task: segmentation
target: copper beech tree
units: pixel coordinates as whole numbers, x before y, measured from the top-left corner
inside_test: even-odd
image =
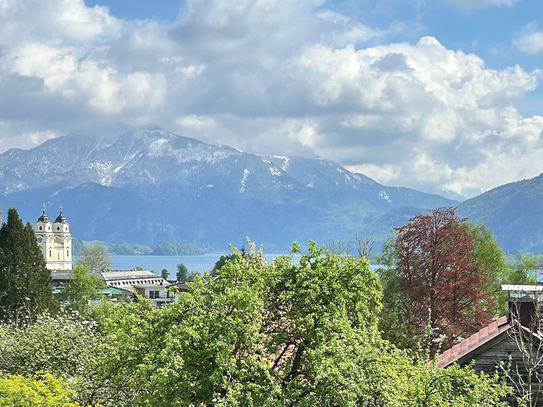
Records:
[[[401,347],[414,348],[430,339],[430,347],[434,352],[440,345],[442,350],[452,346],[455,342],[472,334],[491,321],[489,311],[494,301],[489,292],[492,270],[478,263],[473,255],[476,243],[475,238],[470,232],[467,220],[456,215],[456,208],[440,208],[413,217],[406,225],[395,228],[396,235],[385,244],[382,261],[387,267],[381,272],[381,281],[384,287],[384,309],[381,321],[381,328],[387,338]],[[431,336],[428,327],[432,330]]]

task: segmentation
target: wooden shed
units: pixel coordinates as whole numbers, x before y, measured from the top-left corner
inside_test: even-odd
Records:
[[[472,364],[475,371],[488,373],[492,374],[496,372],[502,376],[507,377],[509,383],[515,390],[515,395],[506,399],[511,406],[517,406],[516,398],[531,392],[533,399],[537,398],[537,406],[543,406],[543,337],[539,327],[541,321],[537,312],[539,296],[543,287],[537,286],[519,286],[523,287],[538,287],[532,291],[521,289],[510,296],[509,314],[503,316],[440,355],[437,367],[441,369],[456,363],[462,366]]]

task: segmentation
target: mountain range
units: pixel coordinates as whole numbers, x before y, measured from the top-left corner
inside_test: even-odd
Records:
[[[459,205],[457,201],[407,188],[384,186],[361,174],[353,173],[329,160],[256,155],[229,147],[213,145],[171,133],[161,128],[138,128],[114,138],[72,135],[52,139],[30,150],[12,149],[0,154],[0,191],[2,207],[15,206],[25,221],[34,222],[40,215],[43,202],[50,217],[55,217],[61,203],[73,235],[84,240],[124,241],[141,244],[152,245],[165,240],[188,241],[208,250],[227,250],[229,243],[239,247],[245,243],[245,236],[265,245],[267,252],[288,250],[293,240],[304,244],[311,238],[321,244],[334,240],[350,241],[357,234],[370,234],[383,241],[392,226],[403,224],[412,216],[425,209]]]

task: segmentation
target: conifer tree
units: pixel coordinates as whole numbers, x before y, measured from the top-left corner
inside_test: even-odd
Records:
[[[56,303],[52,296],[51,282],[52,280],[51,271],[47,269],[46,265],[36,239],[33,228],[29,222],[25,227],[15,208],[8,209],[7,222],[3,224],[0,230],[0,320],[12,319],[16,321],[22,321],[22,317],[26,316],[32,318],[44,310],[56,310]]]

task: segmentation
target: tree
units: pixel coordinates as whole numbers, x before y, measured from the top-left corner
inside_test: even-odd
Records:
[[[168,279],[169,273],[167,269],[162,269],[161,274],[162,278],[166,280]]]
[[[92,271],[95,270],[103,271],[111,269],[112,261],[108,255],[104,246],[100,245],[92,245],[90,246],[84,247],[77,261],[77,265],[82,265],[88,267],[88,269]]]
[[[74,268],[74,277],[64,288],[59,296],[59,299],[64,302],[68,308],[83,314],[89,312],[89,301],[90,301],[98,297],[100,289],[106,288],[106,284],[95,274],[88,274],[88,267],[81,265],[79,265]]]
[[[487,274],[491,281],[488,287],[487,294],[498,300],[487,304],[488,311],[497,316],[503,315],[507,310],[507,294],[501,290],[501,284],[509,284],[511,270],[507,265],[503,252],[499,246],[492,230],[482,223],[468,223],[469,233],[474,237],[474,248],[472,253],[478,272]]]
[[[20,323],[22,317],[29,317],[33,319],[37,315],[45,310],[56,311],[57,307],[52,295],[51,282],[51,271],[47,269],[44,259],[37,242],[32,226],[28,222],[25,227],[15,208],[9,208],[7,219],[0,230],[0,320],[13,319],[16,323]]]
[[[493,299],[489,293],[492,273],[489,268],[478,263],[473,254],[476,247],[476,238],[471,234],[466,219],[458,217],[455,208],[432,209],[429,213],[415,216],[406,225],[395,228],[397,234],[384,245],[384,255],[381,261],[387,267],[381,271],[381,280],[384,286],[385,306],[381,325],[386,337],[401,346],[414,348],[423,341],[428,323],[433,331],[433,336],[427,339],[431,341],[433,351],[437,350],[437,343],[442,342],[444,347],[449,347],[457,340],[468,336],[489,322]]]
[[[187,280],[188,274],[188,270],[184,264],[182,263],[178,264],[177,265],[177,270],[176,277],[178,282],[184,282]]]
[[[80,374],[93,357],[93,348],[98,344],[100,337],[96,331],[96,322],[87,318],[83,318],[80,314],[70,311],[62,311],[57,315],[53,317],[47,314],[41,314],[33,323],[21,326],[15,326],[11,324],[0,325],[0,374],[18,374],[26,376],[37,374],[40,372],[47,371],[58,377],[73,379]]]
[[[499,397],[506,393],[505,386],[496,377],[478,376],[470,370],[456,367],[439,372],[425,361],[415,363],[409,356],[381,339],[376,329],[381,294],[377,276],[371,272],[367,261],[332,254],[310,242],[308,250],[296,264],[291,256],[277,258],[270,266],[253,244],[240,261],[228,262],[220,269],[218,278],[197,278],[176,305],[158,310],[144,301],[119,306],[105,323],[106,338],[96,351],[96,358],[88,367],[90,387],[85,394],[96,395],[86,403],[121,406],[143,405],[294,406],[336,405],[347,406],[497,406]]]
[[[363,257],[368,258],[373,251],[375,247],[376,242],[374,236],[364,235],[360,235],[356,234],[355,237],[355,246],[359,257]]]
[[[210,271],[211,275],[216,276],[221,269],[225,266],[226,262],[239,260],[241,256],[239,254],[235,253],[230,253],[232,254],[225,255],[221,255],[221,256]]]

